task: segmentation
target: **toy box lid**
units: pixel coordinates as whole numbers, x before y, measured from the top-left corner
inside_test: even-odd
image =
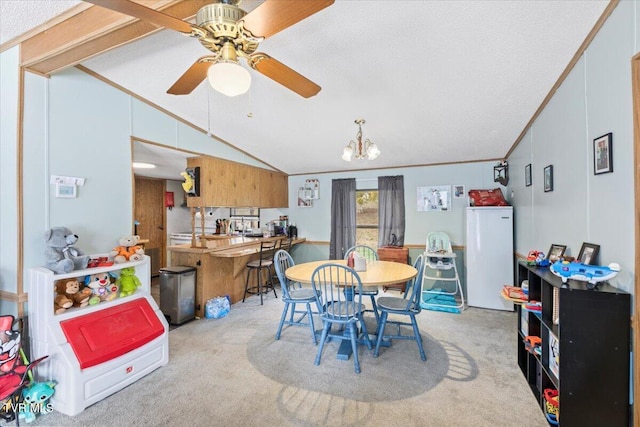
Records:
[[[164,333],[164,327],[153,309],[145,298],[139,298],[132,301],[102,310],[94,312],[61,322],[61,327],[79,362],[81,368],[85,369],[113,359],[146,344]]]

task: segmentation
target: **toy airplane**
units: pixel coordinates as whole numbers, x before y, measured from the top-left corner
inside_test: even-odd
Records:
[[[551,272],[562,279],[562,282],[565,283],[570,279],[585,281],[592,285],[587,288],[592,289],[600,282],[608,280],[616,276],[620,270],[620,266],[616,263],[612,263],[608,266],[595,266],[574,262],[562,261],[560,260],[551,265]]]

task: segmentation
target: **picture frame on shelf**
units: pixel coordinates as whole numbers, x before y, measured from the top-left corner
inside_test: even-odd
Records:
[[[578,260],[581,264],[592,265],[596,262],[600,246],[600,245],[589,243],[583,242],[578,256]]]
[[[612,133],[608,133],[597,138],[593,142],[594,173],[596,175],[613,172],[612,151]]]
[[[566,245],[552,244],[548,252],[547,253],[547,260],[549,260],[549,262],[553,263],[559,260],[563,256],[565,251],[567,247]]]
[[[528,187],[532,185],[532,179],[531,164],[527,164],[525,167],[525,186]]]
[[[553,191],[553,165],[549,165],[544,168],[544,192],[549,192]]]

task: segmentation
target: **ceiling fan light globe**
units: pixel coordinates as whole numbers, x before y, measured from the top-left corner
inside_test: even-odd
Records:
[[[210,66],[207,72],[208,80],[213,89],[227,96],[232,97],[246,93],[250,87],[251,83],[251,75],[247,70],[235,62],[227,61],[229,62],[218,62]]]
[[[352,159],[354,151],[350,146],[348,146],[344,148],[342,156],[341,156],[344,161],[350,162]]]

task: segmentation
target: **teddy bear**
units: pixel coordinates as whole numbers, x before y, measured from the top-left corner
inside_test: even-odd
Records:
[[[114,263],[122,263],[128,261],[139,261],[143,259],[144,249],[140,246],[136,244],[140,241],[140,237],[136,235],[128,235],[119,239],[119,243],[120,245],[112,249],[110,253],[114,258]]]
[[[46,264],[45,266],[54,272],[59,274],[66,273],[76,270],[85,269],[89,261],[89,256],[85,256],[78,248],[72,245],[77,242],[78,236],[72,233],[70,229],[66,227],[53,227],[45,232],[44,238],[46,246],[45,253]]]
[[[77,307],[81,308],[87,306],[92,293],[90,289],[83,286],[77,278],[70,278],[66,279],[62,279],[55,282],[55,288],[56,296],[54,300],[54,314],[61,314],[71,307]]]
[[[104,301],[111,301],[117,297],[118,288],[116,284],[111,282],[111,275],[107,272],[98,273],[92,274],[86,277],[85,282],[86,286],[91,289],[92,295],[89,301],[89,305],[94,305]]]
[[[135,292],[137,288],[141,286],[141,282],[137,276],[135,276],[135,267],[125,267],[120,271],[120,275],[116,282],[120,289],[120,297],[125,297],[131,295]]]

